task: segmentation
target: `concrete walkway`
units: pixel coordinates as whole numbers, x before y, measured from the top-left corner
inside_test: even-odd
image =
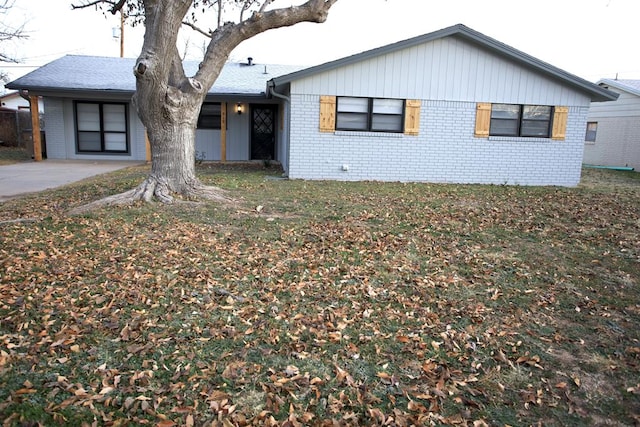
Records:
[[[0,203],[23,194],[37,192],[61,186],[87,178],[125,168],[142,164],[138,161],[95,161],[73,160],[45,160],[41,162],[29,162],[0,166]]]

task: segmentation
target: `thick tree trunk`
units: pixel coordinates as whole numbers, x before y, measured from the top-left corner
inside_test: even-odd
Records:
[[[195,175],[195,133],[197,118],[207,90],[198,81],[185,75],[181,60],[175,45],[178,30],[183,17],[191,2],[187,0],[163,1],[149,1],[145,3],[146,29],[143,48],[134,68],[137,85],[133,101],[136,106],[138,114],[146,128],[151,147],[152,169],[148,178],[138,189],[134,196],[148,201],[155,198],[163,202],[172,202],[174,193],[189,197],[206,196],[205,188]]]
[[[196,181],[195,170],[195,130],[192,126],[183,124],[175,124],[168,128],[149,130],[149,137],[156,142],[152,151],[152,166],[151,175],[162,177],[167,183],[169,190],[179,193],[183,193],[188,192]]]
[[[97,206],[129,203],[139,200],[150,201],[155,199],[167,203],[173,202],[175,194],[189,198],[212,199],[227,203],[231,202],[220,189],[203,185],[195,175],[195,129],[201,106],[209,89],[217,79],[231,51],[244,40],[270,29],[293,25],[300,22],[325,22],[330,7],[338,0],[308,0],[300,6],[264,11],[273,1],[264,0],[259,9],[248,18],[236,24],[226,23],[210,34],[211,38],[198,72],[192,77],[186,76],[176,44],[179,29],[189,8],[194,4],[193,0],[141,0],[144,11],[145,34],[142,50],[133,71],[136,78],[136,90],[133,99],[139,117],[146,128],[151,147],[152,161],[151,173],[141,185],[130,191],[103,199],[76,209],[76,213],[84,212]],[[117,10],[126,3],[122,0],[114,6],[113,11]]]
[[[195,155],[195,129],[188,125],[175,124],[168,129],[150,130],[149,137],[156,142],[152,154],[152,169],[151,174],[166,179],[170,190],[178,193],[182,193],[189,190],[193,185],[196,179],[194,163]]]
[[[195,125],[187,121],[176,122],[170,120],[149,128],[148,135],[151,144],[152,164],[151,171],[147,178],[136,188],[129,191],[104,198],[72,210],[71,214],[81,214],[102,206],[130,204],[137,201],[149,202],[156,200],[165,203],[173,203],[175,195],[179,195],[188,200],[197,199],[214,200],[231,206],[236,202],[227,196],[225,191],[217,187],[203,185],[196,175],[195,168]]]
[[[162,201],[171,201],[171,192],[187,196],[193,195],[202,186],[195,173],[195,127],[189,123],[166,123],[161,127],[148,128],[148,136],[151,144],[152,166],[151,173],[147,180],[156,183],[155,195]]]

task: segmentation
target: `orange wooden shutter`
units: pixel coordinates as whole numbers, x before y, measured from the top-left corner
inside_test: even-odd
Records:
[[[420,119],[421,100],[406,100],[405,105],[405,125],[404,134],[409,135],[419,135]]]
[[[566,134],[567,123],[568,115],[568,107],[558,106],[554,108],[554,112],[552,134],[552,139],[557,140],[565,140]]]
[[[491,103],[478,103],[476,107],[476,112],[475,137],[488,138],[489,136],[490,125],[491,115]]]
[[[336,116],[336,96],[320,96],[320,121],[319,128],[320,132],[335,132]]]

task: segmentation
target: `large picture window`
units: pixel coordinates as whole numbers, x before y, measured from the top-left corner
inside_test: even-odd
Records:
[[[498,104],[492,104],[491,109],[490,135],[499,136],[538,137],[546,138],[550,137],[553,113],[553,108],[549,106]]]
[[[76,102],[75,107],[76,114],[77,144],[77,151],[80,153],[126,153],[129,151],[128,142],[128,132],[127,105],[120,103]]]
[[[403,133],[405,100],[399,99],[364,98],[352,97],[337,97],[336,130],[359,131],[388,132]]]

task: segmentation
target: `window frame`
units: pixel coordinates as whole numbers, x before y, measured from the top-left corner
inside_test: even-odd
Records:
[[[585,141],[586,143],[590,143],[592,144],[596,142],[598,126],[598,122],[596,121],[588,121],[586,125],[585,137]],[[595,129],[591,130],[589,129],[590,125],[595,125]],[[590,135],[593,135],[591,140]]]
[[[76,144],[76,153],[81,154],[130,154],[130,134],[129,111],[129,104],[124,102],[75,100],[74,103],[74,113]],[[78,114],[78,106],[82,104],[93,105],[98,105],[99,130],[84,130],[80,129],[80,124]],[[124,131],[112,130],[105,129],[105,116],[104,105],[115,105],[125,107],[123,112],[125,128]],[[100,150],[81,149],[81,133],[91,133],[99,135]],[[109,134],[124,134],[125,150],[112,150],[106,149],[108,143],[105,136]]]
[[[203,102],[198,118],[197,125],[197,129],[210,130],[221,130],[222,126],[222,102]],[[208,114],[204,113],[205,107],[212,105],[217,105],[219,108],[219,114]],[[207,123],[206,117],[210,117],[215,122],[211,125]]]
[[[535,138],[551,138],[552,136],[553,125],[555,110],[555,106],[542,105],[520,104],[491,103],[491,113],[489,118],[490,122],[489,127],[489,136],[508,137]],[[543,120],[525,118],[525,110],[528,107],[544,107],[549,109],[548,120]],[[514,107],[518,107],[517,116],[516,118],[506,118],[494,117],[494,105]],[[525,124],[529,122],[547,122],[547,127],[545,135],[539,135],[527,134],[525,130],[526,128]],[[508,122],[515,122],[515,132],[502,132],[495,130],[494,122]]]
[[[336,96],[335,119],[335,131],[362,132],[389,133],[397,134],[401,134],[405,132],[406,99],[394,98],[363,97],[347,96]],[[387,100],[396,101],[401,101],[400,114],[386,113],[374,113],[374,103],[376,100],[387,101]],[[358,112],[340,111],[340,103],[341,99],[352,99],[367,100],[366,108],[367,112]],[[366,123],[366,127],[357,129],[346,127],[339,127],[340,115],[355,116],[365,116]],[[396,117],[399,121],[399,129],[374,129],[374,119],[377,117]]]

